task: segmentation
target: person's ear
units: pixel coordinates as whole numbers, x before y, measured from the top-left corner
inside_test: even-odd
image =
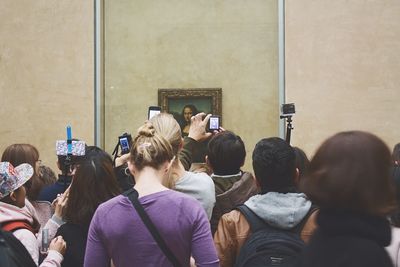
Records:
[[[255,175],[253,177],[256,183],[257,187],[258,187],[260,192],[261,192],[261,184],[260,184],[258,179],[257,179]]]
[[[169,163],[167,163],[165,170],[166,173],[171,169],[172,165],[174,162],[176,158],[176,156],[174,156]]]
[[[181,138],[181,141],[179,145],[179,150],[178,148],[179,151],[183,148],[184,140],[185,139]]]
[[[211,171],[213,171],[213,169],[208,158],[208,155],[205,155],[205,162],[207,166],[208,166]]]
[[[294,179],[293,177],[295,187],[298,188],[300,181],[300,172],[298,168],[297,169],[296,167],[295,172]]]
[[[11,200],[14,202],[16,202],[17,198],[16,192],[14,191],[12,191],[9,195]]]
[[[240,167],[244,167],[243,166],[245,163],[246,156],[245,158],[244,156],[243,162],[242,162]]]
[[[57,159],[57,165],[58,169],[62,171],[61,168],[59,161]]]
[[[126,163],[128,164],[128,168],[129,170],[133,177],[134,176],[135,178],[135,175],[137,171],[137,170],[134,164],[132,164],[130,160]]]

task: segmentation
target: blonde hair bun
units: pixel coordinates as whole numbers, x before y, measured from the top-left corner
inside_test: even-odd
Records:
[[[153,137],[155,133],[155,129],[151,122],[146,122],[143,126],[139,127],[138,132],[138,136],[151,137]]]

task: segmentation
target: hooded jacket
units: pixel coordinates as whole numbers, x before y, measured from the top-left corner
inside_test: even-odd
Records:
[[[303,221],[307,215],[311,207],[311,203],[303,193],[285,193],[270,192],[262,195],[255,195],[248,200],[244,204],[263,220],[268,224],[276,228],[288,230],[293,228]],[[241,248],[251,233],[250,226],[245,217],[239,210],[235,210],[223,215],[220,220],[217,231],[214,236],[214,241],[220,261],[221,267],[226,267],[233,266]],[[307,220],[301,232],[301,237],[306,243],[316,227],[316,216],[317,212],[313,212]]]
[[[218,223],[220,219],[223,214],[229,212],[237,206],[242,204],[246,201],[251,197],[255,195],[259,192],[255,179],[251,173],[247,172],[241,172],[234,175],[229,175],[221,176],[213,174],[211,176],[214,182],[215,186],[216,202],[214,208],[212,212],[212,216],[210,221],[211,225],[212,234],[214,234],[217,229]]]
[[[317,218],[318,228],[308,244],[302,252],[298,267],[317,267],[321,266],[328,267],[389,267],[394,266],[389,256],[384,247],[390,244],[391,236],[391,229],[388,220],[382,216],[374,216],[355,212],[325,209],[321,209]]]
[[[26,206],[22,208],[2,202],[0,202],[0,224],[12,221],[25,221],[31,225],[35,230],[39,230],[40,226],[37,219],[36,213],[31,203],[27,199],[25,202]],[[41,234],[39,234],[37,239],[35,234],[29,230],[25,229],[16,229],[13,233],[16,238],[22,243],[29,253],[36,264],[38,264],[39,258],[39,249],[41,242]],[[40,266],[42,267],[49,266],[60,266],[63,259],[62,255],[56,251],[50,250],[48,253],[48,255]],[[60,224],[56,217],[54,215],[47,223],[43,228],[49,229],[49,241],[53,238]]]

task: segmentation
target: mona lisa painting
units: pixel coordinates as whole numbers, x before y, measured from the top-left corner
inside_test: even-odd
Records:
[[[182,131],[182,136],[187,136],[190,128],[190,118],[198,113],[203,112],[207,114],[221,115],[222,105],[222,88],[205,88],[200,89],[196,88],[197,89],[158,89],[158,103],[164,113],[165,112],[172,114],[179,124]]]

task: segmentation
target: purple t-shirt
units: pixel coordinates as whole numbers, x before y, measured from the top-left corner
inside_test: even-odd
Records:
[[[98,267],[109,266],[111,258],[117,267],[134,266],[172,266],[144,224],[130,201],[127,197],[120,195],[100,205],[96,211],[90,225],[85,256],[85,267]],[[167,190],[140,197],[140,202],[174,255],[180,262],[182,266],[188,266],[191,254],[196,262],[197,266],[220,266],[210,229],[210,225],[204,210],[194,198],[172,190]]]

